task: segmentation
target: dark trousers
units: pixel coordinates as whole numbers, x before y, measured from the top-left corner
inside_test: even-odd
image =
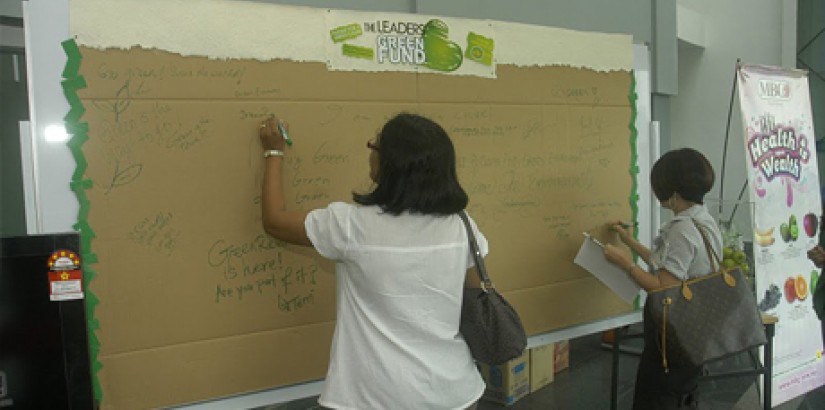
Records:
[[[645,317],[645,330],[644,339],[645,343],[638,367],[634,394],[633,409],[638,410],[687,409],[698,408],[698,398],[697,391],[699,378],[702,374],[703,370],[702,366],[694,367],[670,368],[665,372],[654,325]]]

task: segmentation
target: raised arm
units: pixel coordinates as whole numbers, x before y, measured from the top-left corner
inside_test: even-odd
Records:
[[[287,211],[282,182],[282,169],[285,152],[285,139],[279,128],[279,119],[272,117],[263,122],[260,126],[260,139],[264,152],[265,170],[262,187],[262,195],[261,206],[263,227],[271,236],[289,243],[307,246],[312,245],[307,235],[304,223],[308,214],[304,211]],[[287,123],[281,123],[284,128],[288,129]]]

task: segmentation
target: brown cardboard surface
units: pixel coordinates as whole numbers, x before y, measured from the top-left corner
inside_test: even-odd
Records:
[[[486,385],[485,391],[482,398],[488,400],[508,406],[511,405],[531,392],[531,372],[530,367],[531,363],[529,350],[525,350],[522,355],[504,363],[497,365],[489,365],[485,363],[478,362],[478,368]]]
[[[559,372],[569,368],[570,360],[570,355],[569,340],[564,340],[556,343],[554,347],[554,371]]]
[[[548,344],[534,347],[530,349],[530,393],[535,392],[554,381],[554,363],[555,343]]]
[[[289,208],[307,210],[350,199],[351,192],[369,190],[366,141],[373,137],[386,119],[403,110],[430,116],[444,126],[456,143],[460,178],[471,199],[468,209],[490,242],[489,269],[493,280],[519,311],[530,335],[622,313],[631,308],[572,262],[585,230],[598,230],[606,220],[630,217],[630,72],[600,73],[586,69],[498,67],[498,79],[403,73],[328,72],[322,64],[273,61],[212,60],[143,49],[101,51],[83,48],[81,70],[89,87],[78,92],[87,110],[81,120],[89,123],[89,140],[83,147],[93,188],[87,191],[90,207],[88,220],[96,236],[92,243],[98,277],[89,286],[100,300],[98,311],[103,408],[125,409],[167,406],[323,378],[334,317],[334,267],[311,249],[286,245],[267,236],[261,228],[259,200],[263,161],[256,131],[261,120],[274,113],[289,121],[294,145],[287,149],[284,178]]]

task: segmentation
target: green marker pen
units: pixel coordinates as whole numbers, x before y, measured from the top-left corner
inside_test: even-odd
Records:
[[[287,145],[292,146],[292,141],[289,136],[284,126],[282,121],[279,121],[277,125],[280,133],[286,141]]]

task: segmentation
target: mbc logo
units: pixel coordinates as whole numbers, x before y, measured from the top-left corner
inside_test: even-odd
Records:
[[[761,98],[765,99],[786,100],[790,99],[791,88],[789,81],[771,80],[760,80],[758,91]]]

